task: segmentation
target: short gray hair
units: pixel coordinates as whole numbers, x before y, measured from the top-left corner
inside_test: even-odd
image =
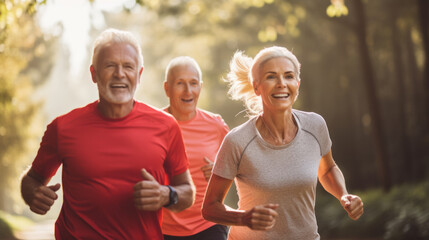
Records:
[[[142,67],[144,63],[141,48],[137,39],[131,32],[118,30],[117,29],[109,28],[101,33],[96,39],[94,43],[92,59],[92,64],[94,67],[98,59],[98,55],[101,48],[105,45],[109,43],[126,43],[130,45],[137,51],[138,55],[138,68]]]
[[[202,73],[199,65],[196,61],[196,60],[191,57],[187,56],[178,56],[180,57],[173,58],[169,63],[166,68],[165,75],[165,81],[169,80],[168,79],[168,75],[172,69],[178,66],[190,66],[194,67],[197,71],[198,73],[199,81],[202,82]]]

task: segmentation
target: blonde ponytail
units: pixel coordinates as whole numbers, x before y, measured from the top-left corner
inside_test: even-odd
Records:
[[[253,59],[247,56],[241,51],[237,51],[230,62],[230,71],[224,81],[228,82],[230,88],[228,92],[232,100],[239,100],[243,101],[245,106],[246,106],[248,115],[251,116],[259,114],[262,110],[262,106],[260,98],[256,95],[253,88],[251,72],[250,71],[253,63]]]

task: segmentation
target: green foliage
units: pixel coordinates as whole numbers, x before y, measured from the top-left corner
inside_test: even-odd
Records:
[[[1,239],[9,240],[16,239],[14,236],[11,228],[6,221],[1,218],[0,219],[0,239]]]
[[[14,235],[17,231],[20,231],[29,227],[33,225],[34,223],[29,219],[25,217],[21,216],[12,215],[2,211],[0,211],[0,239],[8,240],[12,240],[16,239]]]
[[[400,186],[394,187],[390,192],[386,193],[379,189],[358,193],[364,203],[364,214],[357,222],[350,219],[337,201],[333,200],[332,196],[325,194],[319,194],[316,209],[320,233],[322,238],[381,238],[394,240],[399,239],[428,239],[429,235],[429,200],[429,182],[425,182],[420,184],[414,185],[408,184]]]
[[[31,74],[35,66],[39,70],[48,69],[44,67],[38,67],[35,62],[49,63],[51,61],[42,61],[49,53],[46,46],[54,41],[45,38],[35,23],[32,16],[39,2],[35,1],[1,1],[0,6],[0,91],[0,195],[0,209],[11,211],[17,211],[11,203],[19,197],[19,176],[36,150],[38,136],[40,135],[41,123],[40,116],[36,113],[41,105],[30,98],[34,90],[35,83],[39,83],[44,76]]]

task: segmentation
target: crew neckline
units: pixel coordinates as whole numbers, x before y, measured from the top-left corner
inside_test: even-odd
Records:
[[[258,119],[259,115],[254,117],[252,120],[252,126],[254,127],[258,140],[264,144],[264,145],[273,149],[283,149],[287,148],[292,145],[296,142],[302,131],[301,126],[301,122],[300,124],[299,119],[297,116],[295,112],[296,111],[292,109],[292,114],[296,123],[297,123],[297,132],[294,138],[289,143],[281,145],[274,145],[268,142],[264,139],[263,138],[256,126],[256,120]]]

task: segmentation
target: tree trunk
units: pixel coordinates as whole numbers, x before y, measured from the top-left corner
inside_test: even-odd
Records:
[[[425,62],[423,72],[423,81],[425,88],[425,89],[429,89],[429,1],[427,0],[418,0],[418,6],[419,12],[420,24],[422,35],[423,45],[425,58]],[[426,90],[425,95],[425,99],[426,119],[425,123],[426,131],[429,131],[429,95]]]
[[[401,159],[397,159],[398,165],[403,171],[411,173],[413,165],[415,160],[411,153],[409,141],[409,136],[407,133],[407,115],[406,108],[409,98],[407,88],[405,82],[404,70],[405,65],[403,60],[402,47],[400,42],[401,36],[396,23],[397,17],[398,9],[394,6],[390,13],[390,19],[392,34],[391,41],[392,39],[392,48],[394,64],[394,77],[396,81],[396,88],[397,96],[404,96],[398,99],[397,106],[398,106],[397,113],[398,125],[398,130],[395,135],[398,139],[398,143],[399,147],[395,150],[400,152],[396,155]],[[410,176],[407,174],[400,174],[399,178],[400,182],[410,181],[413,176]]]
[[[372,133],[374,141],[376,156],[376,160],[378,172],[383,189],[387,192],[391,187],[391,179],[389,170],[388,159],[385,141],[384,140],[384,133],[381,114],[376,89],[376,84],[375,77],[370,57],[369,50],[366,40],[367,36],[366,27],[367,29],[364,6],[361,0],[350,1],[354,4],[356,12],[356,28],[354,29],[357,38],[362,70],[362,73],[366,91],[371,119]]]

